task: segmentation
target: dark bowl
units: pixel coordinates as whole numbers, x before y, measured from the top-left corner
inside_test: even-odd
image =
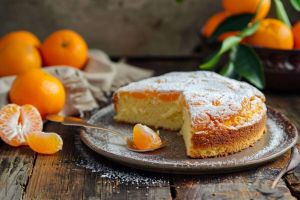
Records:
[[[300,91],[300,49],[286,50],[273,49],[267,48],[257,47],[253,47],[256,52],[260,58],[262,62],[264,69],[266,80],[266,89],[276,90],[293,91],[297,90]]]
[[[257,54],[260,58],[263,64],[266,81],[266,89],[270,90],[287,91],[300,91],[300,49],[284,50],[278,49],[274,49],[252,46]],[[202,36],[200,36],[202,43],[195,51],[199,53],[204,53],[204,56],[208,56],[220,48],[221,43],[219,42],[208,43],[207,39]]]

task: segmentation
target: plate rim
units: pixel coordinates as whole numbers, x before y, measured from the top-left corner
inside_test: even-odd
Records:
[[[99,155],[104,157],[117,163],[119,163],[129,167],[143,170],[157,172],[161,173],[184,174],[208,174],[227,173],[239,171],[243,171],[252,168],[257,167],[262,165],[273,161],[281,156],[293,147],[297,143],[298,137],[298,132],[296,127],[285,115],[273,108],[267,105],[267,117],[269,112],[277,118],[281,118],[285,125],[286,129],[288,124],[290,131],[285,131],[285,133],[292,136],[292,142],[285,147],[280,151],[266,156],[259,159],[252,160],[236,165],[232,164],[227,166],[221,165],[210,167],[212,166],[194,167],[188,167],[184,165],[178,165],[174,166],[173,164],[164,164],[164,167],[158,166],[157,167],[157,163],[141,160],[133,158],[128,158],[124,159],[122,156],[106,151],[102,150],[89,142],[87,138],[83,136],[89,132],[83,128],[81,128],[80,133],[80,138],[84,144]],[[93,114],[88,122],[93,123],[98,113],[111,109],[113,105],[112,103],[96,112],[94,115]]]

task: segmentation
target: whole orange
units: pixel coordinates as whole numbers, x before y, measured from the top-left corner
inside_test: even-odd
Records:
[[[1,48],[9,43],[16,41],[19,41],[27,44],[30,45],[37,47],[40,45],[40,42],[38,38],[32,33],[28,31],[25,31],[21,30],[19,31],[14,31],[7,34],[3,36],[0,40],[0,48]]]
[[[255,19],[262,19],[266,17],[270,9],[271,5],[271,0],[228,0],[223,0],[223,6],[225,10],[232,13],[232,14],[251,13],[257,13],[255,17]]]
[[[231,15],[230,13],[226,11],[222,11],[222,12],[217,13],[209,18],[206,22],[203,28],[203,32],[202,32],[205,37],[210,37],[219,25],[221,23],[228,17]],[[237,35],[239,33],[236,31],[231,31],[233,32],[229,32],[221,34],[218,38],[218,40],[222,41],[227,38],[231,36]]]
[[[60,30],[51,34],[44,42],[41,47],[42,56],[46,65],[68,65],[79,69],[83,68],[85,63],[87,59],[88,49],[87,45],[84,39],[77,33],[73,31],[69,30]]]
[[[299,21],[293,26],[292,30],[294,38],[294,47],[298,49],[300,49],[300,21]]]
[[[48,73],[40,69],[34,69],[22,74],[18,75],[14,81],[10,90],[9,95],[11,102],[20,105],[30,104],[36,107],[40,113],[42,117],[44,117],[49,114],[55,114],[61,111],[64,106],[65,100],[65,92],[64,87],[60,81],[56,78]]]
[[[19,41],[16,41],[9,43],[0,49],[0,76],[16,75],[27,71],[32,69],[41,68],[41,58],[39,53],[37,49],[34,47],[25,43]]]
[[[205,37],[209,37],[213,33],[220,23],[224,21],[226,18],[230,16],[230,13],[225,11],[221,12],[219,12],[209,18],[206,22],[203,28],[203,34]]]
[[[278,49],[292,49],[294,44],[293,41],[293,35],[291,30],[287,25],[280,21],[276,19],[265,19],[263,20],[262,20],[257,31],[252,35],[246,38],[245,38],[244,42],[255,46],[265,47],[269,48]]]
[[[228,32],[221,34],[218,38],[219,41],[222,41],[228,38],[229,37],[236,36],[241,32],[237,31],[231,31],[229,32]]]

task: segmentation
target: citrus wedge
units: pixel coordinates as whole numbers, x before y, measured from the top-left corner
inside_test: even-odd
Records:
[[[161,138],[160,138],[158,133],[153,131],[152,129],[144,125],[140,124],[136,124],[133,129],[133,142],[136,148],[138,149],[145,150],[155,148],[161,146],[162,143]]]
[[[38,131],[42,131],[43,124],[42,119],[38,111],[34,106],[30,105],[19,106],[15,104],[9,104],[5,106],[0,110],[0,136],[3,141],[11,146],[15,146],[26,145],[26,136],[29,132]]]
[[[33,151],[43,154],[53,154],[57,152],[62,149],[63,143],[63,141],[61,137],[57,134],[52,132],[48,133],[39,131],[34,131],[36,132],[32,132],[26,135],[27,142],[29,146]]]

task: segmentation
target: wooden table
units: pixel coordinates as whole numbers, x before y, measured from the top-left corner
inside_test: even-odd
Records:
[[[3,143],[0,144],[0,199],[173,199],[272,199],[261,194],[255,188],[260,184],[270,184],[281,168],[286,164],[289,154],[288,152],[278,160],[265,166],[253,170],[223,175],[192,176],[182,175],[162,175],[163,183],[150,182],[145,185],[138,185],[130,183],[124,183],[118,180],[114,180],[101,176],[102,172],[95,172],[79,165],[78,164],[82,158],[81,152],[76,149],[78,145],[100,162],[108,163],[106,159],[95,154],[81,144],[76,144],[79,130],[71,127],[66,127],[52,123],[48,123],[44,128],[48,131],[54,131],[59,133],[63,137],[64,145],[63,150],[56,154],[51,156],[39,155],[33,152],[27,147],[15,148],[10,147]],[[155,69],[158,74],[173,70],[192,70],[199,62],[199,57],[179,58],[130,58],[129,62],[143,67]],[[289,117],[291,121],[295,123],[298,129],[300,128],[300,94],[274,93],[266,92],[268,105],[277,109]],[[282,199],[294,199],[300,196],[300,167],[294,172],[284,177],[279,183],[278,187],[283,196]],[[124,169],[128,171],[137,171],[111,162],[112,167]]]

